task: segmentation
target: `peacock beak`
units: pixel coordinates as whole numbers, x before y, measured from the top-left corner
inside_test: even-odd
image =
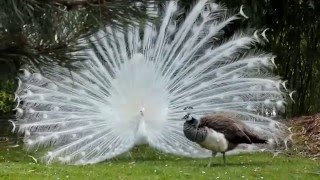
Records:
[[[144,114],[145,108],[143,106],[140,111],[140,115],[143,116],[144,116]]]

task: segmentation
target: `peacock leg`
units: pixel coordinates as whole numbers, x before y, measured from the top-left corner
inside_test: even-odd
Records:
[[[131,152],[129,150],[128,154],[132,161],[136,161],[135,160],[133,157]]]
[[[207,167],[211,167],[212,159],[216,156],[217,152],[212,151],[212,155],[207,166]]]

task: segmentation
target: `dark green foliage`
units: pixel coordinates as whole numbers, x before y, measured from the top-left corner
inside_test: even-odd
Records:
[[[152,18],[146,12],[147,6],[152,3],[146,0],[137,1],[131,0],[79,0],[75,1],[65,0],[2,0],[0,3],[0,62],[4,62],[16,72],[21,63],[30,63],[39,67],[44,64],[53,63],[57,63],[67,67],[76,60],[82,60],[77,57],[72,56],[69,54],[83,48],[77,44],[77,40],[94,32],[99,28],[107,24],[115,26],[124,26],[136,21],[142,21],[146,18]],[[136,5],[136,2],[141,2],[140,5]]]
[[[250,18],[243,25],[247,24],[251,27],[259,28],[263,29],[268,27],[267,35],[270,42],[264,46],[265,50],[271,52],[277,56],[275,61],[278,67],[277,72],[284,80],[288,80],[288,88],[297,92],[293,95],[295,103],[289,103],[287,114],[288,117],[314,113],[319,112],[320,108],[320,28],[319,24],[320,18],[320,1],[314,0],[241,0],[219,0],[228,7],[235,8],[244,4],[244,11]]]
[[[14,83],[11,81],[7,80],[5,81],[1,81],[0,84],[0,114],[6,114],[10,112],[11,112],[12,108],[12,103],[14,99],[13,94],[14,90]]]
[[[14,81],[6,79],[1,79],[0,77],[0,142],[3,141],[4,141],[3,136],[7,136],[12,128],[7,120],[12,118],[12,111],[14,104],[14,96],[13,94],[15,87]]]

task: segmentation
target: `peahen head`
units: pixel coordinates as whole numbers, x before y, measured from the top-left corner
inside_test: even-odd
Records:
[[[182,119],[186,121],[190,121],[194,118],[189,114],[191,114],[191,110],[193,110],[193,107],[189,106],[187,107],[184,108],[184,109],[187,113]]]
[[[182,119],[186,121],[191,121],[193,119],[191,115],[189,114],[191,113],[187,113]]]

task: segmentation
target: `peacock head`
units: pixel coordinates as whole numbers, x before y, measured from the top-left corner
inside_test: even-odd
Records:
[[[187,107],[184,108],[184,109],[187,113],[182,119],[186,121],[190,121],[194,118],[190,115],[191,110],[194,108],[190,106]]]
[[[144,116],[145,108],[143,106],[140,111],[140,115],[143,116]]]

